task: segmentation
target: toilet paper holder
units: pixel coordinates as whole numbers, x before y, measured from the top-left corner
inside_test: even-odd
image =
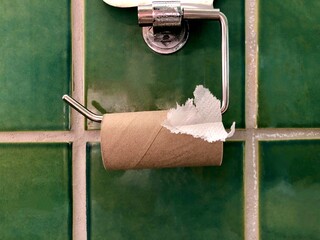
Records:
[[[173,0],[162,1],[156,0],[149,4],[138,4],[138,22],[142,29],[144,39],[148,46],[154,51],[161,54],[170,54],[176,52],[184,46],[188,38],[189,33],[189,29],[187,20],[203,19],[210,20],[219,20],[221,26],[222,78],[222,87],[221,114],[227,111],[229,104],[229,47],[228,26],[228,22],[226,17],[220,10],[213,7],[213,0],[200,1],[201,3],[195,0],[183,0],[179,1]],[[61,98],[77,111],[89,119],[96,122],[101,122],[103,117],[92,112],[86,108],[74,99],[67,95],[65,95]],[[108,4],[118,7],[133,7],[116,5],[118,1],[108,0],[103,0]]]
[[[140,26],[142,26],[143,37],[147,45],[154,51],[161,54],[170,54],[176,52],[184,46],[188,38],[189,34],[188,20],[202,19],[211,20],[219,20],[221,25],[221,33],[222,85],[222,101],[221,112],[223,113],[227,110],[229,103],[229,48],[228,25],[227,17],[218,9],[213,8],[213,0],[205,0],[201,1],[197,0],[173,0],[169,1],[159,0],[155,0],[148,4],[138,4],[138,22]],[[107,3],[113,0],[103,0]]]
[[[213,8],[213,0],[168,0],[155,0],[148,4],[138,4],[138,22],[142,29],[143,38],[148,46],[157,53],[164,54],[170,54],[176,52],[184,46],[189,36],[189,27],[188,20],[199,19],[219,20],[222,28],[222,42],[227,43],[228,39],[228,28],[226,16],[217,9]],[[107,4],[109,0],[104,0]]]

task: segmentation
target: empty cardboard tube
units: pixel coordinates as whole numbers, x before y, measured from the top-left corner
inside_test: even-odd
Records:
[[[172,133],[161,125],[166,118],[168,111],[149,111],[145,112],[117,113],[104,115],[101,128],[101,148],[104,167],[111,170],[141,169],[150,168],[192,167],[197,166],[220,166],[222,162],[223,144],[221,141],[212,143],[207,142],[201,139],[185,134],[176,134]]]

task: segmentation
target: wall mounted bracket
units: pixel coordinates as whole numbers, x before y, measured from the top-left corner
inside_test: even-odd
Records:
[[[209,3],[198,3],[194,0],[184,0],[178,1],[174,0],[168,1],[155,0],[150,4],[142,4],[138,5],[138,24],[143,27],[143,36],[145,41],[150,48],[156,52],[162,54],[168,54],[176,52],[184,46],[189,36],[189,29],[187,20],[205,19],[208,20],[219,20],[221,27],[222,71],[222,101],[221,112],[223,113],[227,110],[229,102],[229,51],[228,28],[228,22],[226,16],[218,9],[214,9],[213,2]]]
[[[152,4],[138,6],[138,21],[140,26],[142,26],[143,37],[147,45],[153,50],[158,53],[163,54],[170,54],[175,52],[182,48],[185,44],[188,38],[189,34],[189,29],[188,22],[183,19],[183,9],[181,5],[180,1],[153,1]]]
[[[138,19],[139,25],[143,27],[143,35],[148,46],[156,52],[162,54],[169,54],[178,51],[187,41],[189,33],[188,20],[204,19],[209,20],[219,20],[221,27],[222,76],[222,88],[221,111],[223,114],[228,109],[229,101],[229,57],[228,22],[226,17],[220,10],[213,7],[213,0],[130,0],[103,0],[106,4],[116,7],[124,8],[133,7],[138,7]]]

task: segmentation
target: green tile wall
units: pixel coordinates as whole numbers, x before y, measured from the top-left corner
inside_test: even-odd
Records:
[[[219,21],[202,21],[190,23],[190,39],[182,50],[172,55],[166,56],[160,55],[151,51],[144,42],[140,28],[137,23],[137,8],[125,9],[120,9],[109,6],[100,0],[86,0],[86,6],[85,34],[86,62],[85,68],[87,107],[97,113],[162,109],[167,109],[174,106],[177,101],[183,103],[188,97],[193,97],[192,92],[197,84],[203,84],[210,88],[214,94],[221,98],[221,38]],[[230,26],[230,106],[228,111],[224,116],[225,125],[230,125],[233,121],[237,121],[237,127],[244,127],[244,1],[233,0],[215,1],[215,6],[225,13],[228,18]],[[98,128],[90,125],[89,128]]]
[[[88,143],[86,156],[76,153],[72,172],[72,144],[51,142],[71,140],[75,136],[69,132],[48,133],[57,130],[69,130],[69,107],[61,101],[61,96],[69,91],[72,76],[71,57],[71,1],[0,0],[0,239],[71,239],[78,234],[88,234],[88,240],[109,239],[155,239],[200,240],[216,239],[237,240],[258,232],[244,227],[244,215],[250,227],[252,209],[244,209],[246,203],[259,207],[260,240],[320,240],[320,150],[319,131],[304,128],[320,128],[320,84],[317,80],[320,75],[319,63],[320,2],[316,0],[305,2],[298,0],[240,0],[215,0],[215,5],[228,17],[230,36],[230,108],[223,116],[226,127],[236,120],[238,128],[245,128],[245,84],[252,84],[251,79],[245,82],[245,44],[250,55],[252,42],[245,43],[245,19],[250,25],[254,19],[244,16],[245,3],[249,10],[259,3],[258,102],[258,128],[267,128],[261,136],[259,129],[245,131],[237,134],[237,138],[259,141],[259,188],[251,191],[259,191],[259,206],[242,181],[256,181],[255,177],[243,171],[243,160],[256,164],[254,156],[247,154],[244,160],[244,142],[225,142],[223,166],[219,167],[124,171],[106,171],[102,164],[99,143]],[[137,9],[118,9],[108,6],[101,0],[84,0],[85,23],[85,70],[76,65],[77,71],[85,71],[85,92],[76,93],[86,95],[85,104],[96,113],[166,109],[183,102],[192,95],[195,85],[204,84],[221,99],[221,56],[219,23],[215,21],[190,21],[190,38],[185,47],[174,55],[162,56],[151,51],[144,42],[137,21]],[[72,175],[75,175],[74,186],[87,187],[87,208],[73,210],[72,205],[85,200],[80,197],[72,199]],[[94,132],[84,132],[81,138],[74,140],[78,146],[97,136]],[[87,230],[82,220],[72,222],[73,217],[83,216],[87,210]],[[283,136],[290,138],[318,138],[318,140],[302,140],[283,141]],[[87,121],[87,129],[99,129],[100,125]],[[277,128],[293,128],[303,128],[301,132],[286,130],[279,132]],[[47,143],[9,143],[8,142],[34,141],[43,141]],[[75,13],[74,22],[81,25],[80,17]],[[81,175],[84,163],[87,167],[86,176]],[[246,145],[251,153],[257,145]],[[76,122],[76,129],[84,127],[81,122]],[[36,133],[10,131],[45,131]],[[76,44],[74,51],[83,51]],[[280,140],[267,142],[271,137]],[[75,188],[74,195],[81,195]]]
[[[32,240],[41,239],[71,239],[71,213],[72,209],[71,204],[71,158],[70,145],[66,144],[0,144],[0,239],[28,239]]]
[[[320,84],[318,80],[320,75],[319,61],[320,55],[319,35],[320,33],[320,16],[319,12],[320,6],[320,1],[316,0],[311,0],[307,2],[296,0],[284,0],[280,1],[272,0],[259,0],[260,7],[259,45],[259,127],[320,127]]]
[[[289,142],[285,141],[283,142],[264,142],[260,143],[260,165],[261,170],[260,177],[261,181],[260,186],[260,212],[261,240],[277,239],[300,240],[316,240],[320,239],[320,210],[319,206],[320,198],[320,141],[293,141]]]
[[[60,0],[54,1],[28,0],[23,2],[16,0],[0,0],[0,51],[1,55],[0,64],[0,131],[29,130],[63,130],[68,128],[68,113],[66,105],[61,100],[61,96],[69,91],[69,85],[71,65],[70,1]]]
[[[99,144],[88,144],[87,153],[88,158],[87,165],[88,211],[88,234],[90,240],[105,239],[182,239],[186,240],[213,239],[243,239],[243,175],[242,171],[243,163],[243,143],[225,143],[223,167],[191,168],[182,168],[154,170],[107,171],[103,168]]]

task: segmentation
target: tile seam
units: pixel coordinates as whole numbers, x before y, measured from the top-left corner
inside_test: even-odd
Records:
[[[81,136],[82,141],[89,142],[100,142],[100,130],[92,130],[84,131],[80,134],[78,134],[73,130],[69,131],[24,131],[4,132],[0,132],[0,143],[20,143],[37,142],[41,143],[60,142],[75,142],[77,137]],[[285,140],[320,140],[320,128],[264,128],[266,129],[261,128],[257,129],[254,129],[255,134],[255,138],[260,141]],[[245,141],[247,133],[251,129],[236,129],[235,135],[226,141]]]
[[[72,238],[75,240],[87,240],[87,205],[86,201],[87,197],[86,186],[86,144],[84,120],[83,116],[82,116],[73,110],[71,112],[71,129],[74,133],[74,137],[72,157],[72,176],[73,182],[72,186],[73,204]],[[71,0],[72,30],[72,65],[73,69],[72,84],[73,82],[72,91],[72,96],[81,103],[85,102],[84,81],[84,0]]]
[[[245,99],[245,108],[246,128],[252,129],[257,128],[258,99],[258,4],[257,0],[245,0],[245,45],[246,43],[245,52],[245,60],[246,76]]]
[[[259,141],[270,141],[277,140],[281,141],[286,140],[320,140],[320,130],[319,128],[309,129],[292,129],[294,128],[288,129],[281,129],[277,128],[277,129],[255,129],[256,137]]]
[[[245,240],[259,240],[259,189],[258,146],[256,135],[258,108],[258,0],[245,0],[245,62],[246,76],[245,85],[246,83],[245,92],[245,111],[246,133],[244,165],[244,224]]]
[[[31,132],[4,132],[0,133],[0,143],[34,143],[39,142],[37,143],[64,142],[74,142],[77,136],[77,134],[73,131],[49,131],[33,132],[29,131]],[[82,137],[83,141],[90,142],[95,142],[100,141],[100,131],[96,130],[94,131],[89,131],[83,132]]]
[[[259,151],[258,147],[259,147],[257,138],[256,138],[254,129],[247,132],[247,137],[245,145],[245,152],[244,175],[244,189],[245,201],[244,206],[245,224],[245,240],[259,240],[259,178],[259,157],[258,155]]]

